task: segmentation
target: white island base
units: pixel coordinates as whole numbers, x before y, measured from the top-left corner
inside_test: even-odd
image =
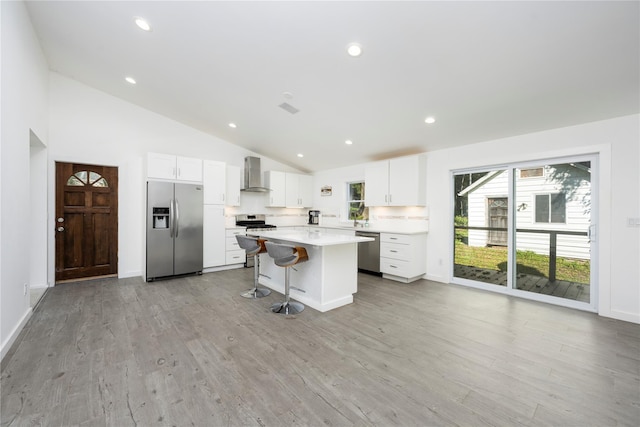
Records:
[[[318,247],[296,244],[305,247],[309,256],[309,260],[291,267],[290,278],[290,297],[318,311],[323,312],[352,303],[354,294],[357,290],[357,248],[356,244]],[[284,288],[285,269],[275,265],[268,254],[260,254],[260,276],[259,283],[283,294]]]
[[[260,237],[272,242],[304,247],[307,251],[310,260],[291,266],[290,279],[290,297],[320,312],[325,312],[349,304],[353,302],[353,294],[357,292],[357,242],[373,240],[365,237],[329,235],[323,235],[319,233],[286,233],[279,231],[267,231],[259,233]],[[260,274],[259,283],[284,295],[284,288],[285,268],[276,266],[269,254],[260,254]],[[253,235],[258,233],[249,233]]]

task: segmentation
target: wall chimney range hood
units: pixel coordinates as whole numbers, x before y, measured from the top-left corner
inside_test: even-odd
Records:
[[[271,191],[271,189],[262,186],[262,179],[260,157],[245,157],[244,162],[244,182],[245,188],[241,189],[241,191],[246,192],[260,192],[262,193]]]

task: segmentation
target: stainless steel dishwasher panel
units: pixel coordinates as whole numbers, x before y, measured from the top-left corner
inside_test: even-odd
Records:
[[[380,233],[361,231],[356,231],[356,236],[368,237],[374,239],[374,241],[364,242],[358,243],[358,269],[378,274],[380,273]]]

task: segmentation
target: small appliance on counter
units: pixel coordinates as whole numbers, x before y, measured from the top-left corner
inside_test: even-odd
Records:
[[[308,224],[311,225],[319,225],[320,213],[320,211],[318,210],[311,210],[309,211],[309,215]]]

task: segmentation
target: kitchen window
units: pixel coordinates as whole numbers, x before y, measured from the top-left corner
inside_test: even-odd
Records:
[[[365,197],[365,182],[352,182],[347,184],[347,205],[348,219],[353,220],[369,220],[369,209],[365,205],[364,201]]]

